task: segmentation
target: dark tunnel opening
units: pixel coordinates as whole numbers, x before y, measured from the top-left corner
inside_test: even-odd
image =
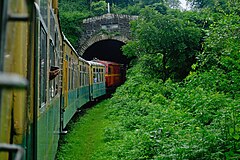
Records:
[[[97,42],[92,45],[87,49],[83,55],[83,58],[87,60],[92,60],[95,58],[102,60],[110,61],[123,64],[128,65],[130,61],[123,53],[121,49],[121,48],[125,43],[115,40],[103,40],[98,42]]]

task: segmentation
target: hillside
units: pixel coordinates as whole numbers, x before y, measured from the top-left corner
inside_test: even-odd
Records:
[[[125,84],[118,88],[116,92],[108,102],[109,104],[104,113],[107,119],[113,123],[114,127],[107,126],[102,128],[104,141],[104,145],[92,154],[93,159],[127,159],[213,159],[240,159],[240,63],[240,9],[240,3],[236,1],[210,1],[206,4],[201,1],[194,1],[194,9],[190,11],[181,11],[177,9],[170,8],[164,4],[153,3],[143,7],[143,2],[127,6],[118,13],[138,13],[140,17],[137,21],[131,22],[133,39],[123,47],[124,54],[132,59]]]

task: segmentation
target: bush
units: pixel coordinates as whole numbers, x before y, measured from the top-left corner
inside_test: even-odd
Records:
[[[240,125],[239,103],[239,99],[233,99],[231,95],[220,92],[217,79],[213,76],[213,72],[193,73],[187,77],[186,82],[174,83],[169,80],[164,83],[160,80],[156,79],[151,79],[142,72],[141,64],[137,64],[128,71],[127,81],[122,86],[118,88],[111,101],[108,111],[107,117],[117,125],[113,128],[107,128],[105,131],[106,146],[93,156],[98,159],[223,159],[227,157],[238,157]],[[219,78],[225,79],[218,74]]]

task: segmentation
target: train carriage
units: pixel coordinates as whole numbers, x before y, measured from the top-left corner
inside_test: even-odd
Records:
[[[120,85],[125,81],[125,68],[123,64],[121,64],[109,61],[95,59],[94,61],[102,64],[106,67],[105,82],[106,80],[106,88],[110,90],[115,88]]]
[[[88,61],[89,65],[90,73],[90,94],[91,100],[93,100],[105,94],[106,94],[105,77],[104,79],[105,71],[105,66],[103,64],[91,61]]]
[[[15,157],[13,153],[18,150],[17,156],[22,157],[27,157],[23,153],[24,147],[27,147],[28,139],[29,135],[27,135],[29,130],[28,125],[32,122],[31,115],[31,109],[26,107],[27,98],[27,90],[23,90],[27,85],[27,80],[29,68],[30,54],[31,46],[25,47],[25,44],[30,44],[31,24],[30,26],[29,20],[31,17],[32,10],[28,10],[28,6],[32,6],[34,4],[31,2],[7,0],[1,0],[0,3],[0,159],[10,159]]]
[[[62,93],[63,97],[62,100],[63,108],[62,106],[63,114],[63,120],[62,124],[63,124],[62,128],[65,128],[67,124],[77,110],[78,109],[82,106],[89,101],[90,96],[89,93],[90,93],[89,88],[89,65],[87,61],[79,57],[77,53],[65,36],[64,36],[63,57],[63,89]]]
[[[52,71],[52,67],[56,67],[60,68],[62,55],[61,54],[62,39],[59,25],[59,21],[58,16],[56,12],[57,8],[53,8],[55,0],[50,2],[52,3],[47,3],[47,1],[40,1],[40,4],[35,3],[35,10],[33,22],[34,26],[33,28],[34,32],[32,36],[34,38],[31,40],[34,44],[34,57],[33,61],[34,75],[32,84],[35,84],[30,88],[35,88],[30,95],[34,95],[34,99],[33,128],[33,147],[34,159],[54,159],[57,149],[58,142],[59,138],[60,126],[60,94],[59,90],[60,86],[60,79],[61,75],[54,77],[49,76],[51,71]]]

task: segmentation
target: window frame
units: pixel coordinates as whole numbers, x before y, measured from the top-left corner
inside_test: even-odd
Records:
[[[39,80],[39,96],[40,104],[39,108],[43,108],[46,105],[47,101],[47,78],[48,80],[47,73],[47,46],[48,48],[47,39],[48,39],[46,30],[45,30],[43,25],[41,23],[40,28],[40,44],[39,67],[39,71],[40,75]],[[44,46],[43,42],[44,44],[45,42],[45,48]],[[42,65],[43,62],[43,67]]]

